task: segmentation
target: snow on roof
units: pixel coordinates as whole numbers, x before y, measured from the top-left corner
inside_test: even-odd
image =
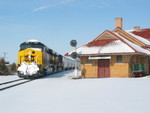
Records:
[[[40,48],[31,48],[32,50],[41,51],[43,50]]]
[[[130,31],[126,30],[127,33],[139,40],[147,45],[150,45],[150,41],[144,38],[133,33],[133,31]]]
[[[150,40],[150,28],[145,28],[147,29],[134,30],[132,33],[136,35],[140,36],[148,40]]]
[[[115,34],[122,39],[133,48],[138,52],[150,55],[150,51],[139,46],[131,42],[123,37],[117,33],[114,32],[114,34]]]
[[[80,47],[81,48],[76,49],[76,51],[79,55],[83,54],[81,55],[86,54],[107,54],[111,53],[109,54],[118,53],[133,53],[135,52],[134,49],[133,49],[126,44],[124,43],[120,40],[116,40],[112,42],[111,42],[108,44],[100,46],[95,46],[89,47],[85,45]],[[70,54],[75,51],[72,51],[68,54]]]
[[[150,51],[147,49],[141,47],[137,45],[132,42],[131,42],[124,37],[120,35],[117,32],[113,31],[115,32],[108,31],[116,37],[115,39],[111,39],[97,40],[90,41],[90,42],[76,49],[76,52],[80,55],[93,54],[124,54],[129,53],[127,54],[132,53],[132,54],[135,53],[139,53],[146,54],[150,55]],[[146,39],[140,36],[133,34],[133,30],[126,30],[125,32],[130,35],[134,37],[138,40],[148,45],[150,45],[150,41],[149,41]],[[70,55],[71,53],[75,51],[75,50],[74,50],[70,52],[65,55]]]
[[[28,43],[29,42],[35,42],[36,43],[40,41],[33,39],[25,41]]]
[[[94,40],[90,42],[87,44],[85,45],[89,47],[94,46],[103,46],[107,44],[116,40],[118,39],[111,39],[107,40],[105,39],[103,40]]]
[[[131,30],[124,30],[127,32],[132,32],[136,30],[133,29],[129,29]]]

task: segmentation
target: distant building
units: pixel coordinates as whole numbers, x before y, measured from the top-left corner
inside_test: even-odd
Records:
[[[146,29],[140,29],[140,27],[136,27],[135,26],[133,30],[123,30],[122,27],[122,18],[116,18],[116,28],[112,31],[106,30],[93,40],[82,46],[76,49],[76,51],[79,55],[81,62],[81,66],[82,76],[86,78],[95,78],[114,77],[130,77],[143,76],[149,74],[150,74],[150,28]],[[67,55],[71,55],[71,53],[75,51],[75,50],[72,51],[65,54]]]

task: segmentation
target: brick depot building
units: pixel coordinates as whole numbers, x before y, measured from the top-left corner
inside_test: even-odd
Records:
[[[122,27],[122,18],[116,18],[116,28],[112,31],[106,30],[93,40],[87,43],[76,49],[76,51],[78,54],[81,61],[81,66],[82,76],[85,78],[95,78],[114,77],[130,77],[143,76],[149,74],[150,74],[150,29],[140,29],[140,27],[136,27],[135,26],[133,30],[123,30]],[[75,51],[75,50],[72,51],[65,54],[67,55],[71,55],[71,53]]]

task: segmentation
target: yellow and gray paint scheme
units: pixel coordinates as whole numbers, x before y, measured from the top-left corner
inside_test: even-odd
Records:
[[[37,78],[41,76],[46,75],[48,73],[52,73],[68,69],[73,69],[75,67],[75,63],[74,60],[70,59],[67,58],[57,53],[40,42],[36,40],[31,40],[24,42],[20,45],[20,49],[18,53],[18,76],[22,78]]]

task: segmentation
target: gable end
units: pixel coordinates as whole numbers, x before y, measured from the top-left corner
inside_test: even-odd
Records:
[[[115,40],[118,39],[110,33],[111,32],[107,30],[105,31],[95,39],[93,40],[113,40],[111,39]]]

